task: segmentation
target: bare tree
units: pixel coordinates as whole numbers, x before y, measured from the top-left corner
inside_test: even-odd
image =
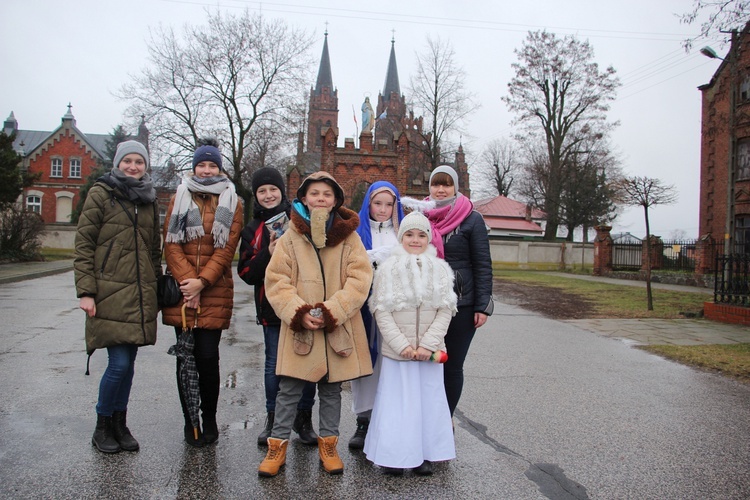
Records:
[[[646,177],[635,176],[621,179],[618,185],[622,202],[627,205],[643,207],[646,227],[646,272],[647,294],[647,306],[649,311],[653,311],[653,300],[651,284],[651,238],[649,220],[649,208],[658,205],[667,205],[677,202],[677,194],[674,185],[665,185],[658,179]]]
[[[474,100],[474,95],[465,89],[465,71],[455,62],[455,51],[450,43],[439,38],[434,39],[428,36],[424,52],[416,54],[417,69],[410,81],[409,93],[413,107],[423,114],[425,126],[420,141],[416,141],[415,145],[423,150],[434,168],[439,165],[441,158],[441,146],[444,146],[448,136],[462,131],[462,126],[470,114],[480,107]]]
[[[217,137],[222,143],[229,173],[239,194],[245,201],[246,218],[251,210],[252,191],[245,181],[245,167],[243,162],[254,128],[258,126],[274,127],[278,139],[283,141],[288,131],[281,126],[288,121],[284,117],[300,97],[299,89],[307,84],[312,61],[308,53],[312,40],[306,32],[291,28],[279,20],[269,20],[260,15],[246,12],[239,16],[208,13],[208,25],[186,26],[180,37],[171,29],[159,28],[152,33],[149,45],[149,65],[120,90],[121,97],[131,102],[128,112],[132,116],[145,115],[156,150],[179,165],[185,164],[199,139],[208,136]]]
[[[527,150],[535,149],[528,143],[541,137],[546,151],[546,171],[539,170],[546,178],[535,183],[544,185],[544,201],[541,207],[548,215],[544,238],[549,241],[555,239],[560,221],[561,200],[565,178],[566,162],[581,149],[580,143],[588,137],[606,133],[617,124],[606,122],[606,113],[620,83],[612,66],[600,71],[599,66],[593,61],[594,55],[591,45],[572,36],[561,38],[545,31],[529,32],[521,49],[515,49],[520,62],[512,63],[516,74],[508,85],[509,94],[502,98],[510,110],[516,113],[515,122],[525,127],[524,133],[518,135],[519,141],[527,144]]]
[[[477,176],[482,179],[474,185],[488,185],[488,191],[494,191],[489,195],[496,195],[509,196],[514,182],[519,172],[520,166],[520,155],[514,143],[507,139],[496,139],[487,144],[480,155],[477,166]],[[478,191],[479,187],[473,190]]]
[[[687,52],[691,49],[693,42],[701,38],[707,38],[722,33],[728,33],[734,30],[740,30],[747,24],[750,17],[750,0],[694,0],[692,9],[680,16],[680,22],[686,24],[692,24],[700,21],[700,34],[684,39],[683,46]],[[703,14],[709,16],[701,21]],[[730,42],[725,36],[725,43]]]

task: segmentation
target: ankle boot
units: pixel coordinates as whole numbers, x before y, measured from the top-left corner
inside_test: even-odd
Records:
[[[292,428],[294,432],[298,433],[301,443],[308,445],[317,445],[318,436],[313,429],[312,424],[312,410],[299,410],[298,408]]]
[[[203,424],[203,437],[205,444],[213,444],[218,440],[219,434],[217,423],[215,417],[211,418],[210,417],[206,418],[204,415]]]
[[[267,440],[268,450],[266,456],[259,466],[258,472],[259,476],[266,477],[272,477],[278,474],[281,467],[285,464],[286,456],[286,452],[289,441],[270,437]]]
[[[204,446],[205,442],[204,438],[199,429],[195,429],[191,423],[185,423],[184,430],[184,436],[185,442],[191,446],[199,448]]]
[[[116,440],[121,448],[126,451],[137,451],[139,448],[139,444],[135,438],[132,435],[126,423],[126,411],[115,411],[112,416],[113,432]]]
[[[364,447],[365,440],[369,426],[369,418],[365,417],[357,417],[357,426],[356,430],[354,434],[349,441],[348,446],[351,449],[363,449]]]
[[[318,437],[318,442],[319,456],[322,464],[326,472],[330,474],[341,474],[343,471],[344,465],[337,452],[336,448],[338,440],[338,436],[329,436],[325,437]]]
[[[271,432],[273,428],[274,423],[275,411],[271,411],[267,413],[267,417],[265,423],[265,427],[257,437],[257,444],[260,446],[267,446],[267,439],[271,436]]]
[[[122,450],[114,435],[112,421],[112,417],[105,416],[97,414],[97,424],[92,439],[92,445],[94,446],[100,451],[104,453],[116,453]]]

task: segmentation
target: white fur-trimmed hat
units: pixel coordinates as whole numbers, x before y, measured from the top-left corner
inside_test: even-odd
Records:
[[[398,232],[398,241],[401,242],[404,234],[406,231],[415,229],[426,233],[428,237],[428,242],[432,242],[432,232],[430,223],[426,216],[419,212],[411,212],[403,218],[400,224]]]

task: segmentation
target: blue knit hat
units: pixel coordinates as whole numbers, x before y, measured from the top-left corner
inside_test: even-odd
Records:
[[[218,148],[212,145],[206,144],[197,148],[194,154],[192,165],[194,172],[196,167],[200,162],[209,161],[215,163],[219,167],[220,171],[224,171],[222,163],[222,157]]]

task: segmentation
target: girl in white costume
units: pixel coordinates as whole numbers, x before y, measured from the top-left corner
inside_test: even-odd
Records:
[[[381,346],[382,364],[372,416],[364,447],[367,458],[390,474],[399,475],[407,468],[414,468],[418,475],[432,474],[431,462],[455,459],[455,450],[451,419],[443,383],[443,365],[430,361],[446,349],[443,339],[456,308],[457,297],[453,289],[453,273],[449,265],[437,256],[436,250],[431,244],[432,233],[429,221],[422,213],[415,212],[406,216],[400,224],[398,236],[400,244],[377,270],[369,303],[382,337]]]

